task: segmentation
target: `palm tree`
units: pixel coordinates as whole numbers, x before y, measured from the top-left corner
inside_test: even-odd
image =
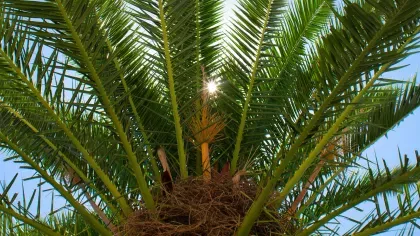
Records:
[[[141,209],[154,212],[161,207],[156,199],[162,194],[158,189],[162,182],[173,181],[175,185],[187,179],[203,177],[208,183],[216,175],[210,167],[225,165],[236,182],[245,180],[258,186],[257,193],[246,213],[232,231],[247,236],[261,216],[272,210],[294,224],[293,234],[304,235],[335,232],[329,223],[346,211],[366,201],[375,201],[376,209],[364,221],[357,220],[348,234],[369,235],[415,220],[420,214],[416,183],[420,180],[419,155],[413,166],[405,156],[400,166],[380,168],[375,162],[366,167],[360,154],[420,105],[420,88],[414,79],[408,82],[384,77],[384,73],[399,69],[399,62],[417,51],[420,26],[420,0],[382,0],[348,1],[320,0],[304,1],[268,0],[239,0],[234,10],[235,15],[226,25],[223,21],[223,0],[0,0],[0,139],[1,149],[10,154],[7,159],[34,170],[41,183],[49,183],[68,203],[68,211],[60,211],[45,219],[28,211],[35,195],[22,206],[8,192],[14,181],[4,186],[0,199],[0,230],[5,234],[73,235],[90,233],[104,235],[118,234],[119,228]],[[391,210],[388,203],[390,194],[398,194],[399,207]],[[352,172],[351,168],[361,170],[363,174]]]

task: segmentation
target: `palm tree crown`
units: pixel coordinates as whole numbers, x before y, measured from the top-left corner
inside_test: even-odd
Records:
[[[140,208],[154,213],[159,207],[160,186],[185,181],[193,176],[201,176],[208,185],[220,170],[231,177],[234,185],[242,181],[249,181],[257,186],[255,198],[232,231],[239,235],[248,235],[262,214],[272,210],[294,224],[293,234],[304,235],[335,232],[327,224],[346,211],[365,201],[375,201],[378,210],[347,233],[369,235],[416,219],[420,214],[415,194],[420,176],[419,157],[416,153],[417,164],[410,164],[407,157],[401,158],[401,165],[394,168],[363,167],[361,153],[420,105],[420,89],[414,78],[408,82],[383,77],[384,73],[401,68],[398,63],[417,51],[420,28],[420,0],[376,0],[354,1],[315,0],[311,1],[263,0],[238,0],[228,25],[223,25],[223,0],[0,0],[0,148],[11,155],[7,158],[35,171],[35,176],[53,187],[68,203],[72,211],[54,214],[51,221],[29,213],[28,206],[20,206],[8,192],[14,181],[4,187],[0,199],[0,228],[5,234],[38,232],[49,235],[95,233],[102,235],[118,234],[120,227]],[[389,193],[400,193],[398,210],[389,209],[388,202]],[[365,175],[350,173],[349,167],[365,170]]]

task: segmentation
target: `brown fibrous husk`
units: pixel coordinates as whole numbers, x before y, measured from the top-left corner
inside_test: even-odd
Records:
[[[171,192],[164,191],[160,196],[155,199],[157,208],[155,212],[142,208],[136,211],[130,216],[125,224],[121,226],[121,235],[234,235],[256,196],[259,190],[253,182],[248,180],[242,181],[238,184],[233,184],[229,176],[220,177],[214,178],[209,182],[205,182],[202,178],[189,178],[175,183]],[[282,214],[278,211],[265,209],[251,230],[251,235],[264,235],[293,234],[294,230],[294,222],[286,215]]]

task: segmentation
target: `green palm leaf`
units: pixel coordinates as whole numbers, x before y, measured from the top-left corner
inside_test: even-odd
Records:
[[[235,188],[242,188],[245,179],[256,186],[255,198],[238,217],[230,230],[239,235],[247,235],[268,222],[285,220],[294,227],[283,232],[302,234],[337,232],[328,226],[338,217],[345,217],[355,225],[346,233],[367,235],[384,231],[394,226],[414,221],[418,214],[418,202],[415,185],[419,179],[418,165],[409,165],[408,159],[402,159],[399,167],[393,169],[368,160],[369,167],[364,169],[362,153],[418,107],[420,103],[419,85],[415,81],[403,82],[385,77],[384,73],[400,69],[402,60],[417,52],[419,45],[420,3],[416,0],[316,1],[240,0],[234,7],[232,19],[224,25],[224,2],[219,0],[148,0],[144,1],[126,0],[0,0],[0,149],[9,156],[4,159],[36,173],[25,180],[40,179],[39,185],[49,184],[53,193],[57,193],[67,201],[66,206],[56,209],[51,204],[51,214],[46,217],[40,215],[41,188],[31,191],[24,190],[21,203],[10,190],[16,177],[2,188],[0,199],[0,234],[97,234],[106,235],[121,231],[129,221],[144,213],[153,220],[162,213],[162,201],[167,195],[169,177],[173,188],[185,181],[199,180],[203,170],[201,157],[207,153],[212,167],[212,181],[217,181],[219,169],[223,166],[223,176],[231,178]],[[362,221],[342,214],[366,202],[374,202],[375,208]],[[198,133],[207,133],[215,124],[222,129],[210,142],[197,141]],[[398,207],[391,210],[388,203],[392,197],[398,200]],[[207,91],[209,82],[218,86],[214,94]],[[174,225],[166,219],[159,219],[159,223]],[[218,117],[209,123],[204,117]],[[206,143],[209,150],[203,148],[199,142]],[[351,174],[353,169],[362,170],[357,174]],[[165,149],[166,160],[161,156]]]

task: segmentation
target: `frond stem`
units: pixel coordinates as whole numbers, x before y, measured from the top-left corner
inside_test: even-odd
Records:
[[[237,162],[238,162],[241,145],[243,138],[245,125],[247,117],[247,113],[249,108],[249,104],[251,100],[256,76],[259,64],[259,62],[264,41],[264,37],[267,29],[270,18],[271,8],[274,0],[271,0],[268,5],[268,6],[264,22],[259,41],[255,59],[253,66],[249,84],[245,101],[241,117],[241,119],[237,134],[234,151],[233,154],[233,158],[231,164],[231,175],[234,175],[237,169]]]
[[[419,211],[412,213],[402,217],[400,217],[394,220],[377,226],[372,228],[366,229],[358,233],[352,234],[355,236],[366,236],[373,235],[379,232],[381,232],[398,225],[406,223],[411,220],[416,219],[418,219],[420,216],[420,211]]]
[[[116,114],[114,110],[104,87],[83,45],[80,38],[67,14],[66,10],[64,6],[60,0],[56,0],[57,5],[61,14],[65,21],[67,26],[71,33],[72,37],[76,44],[79,50],[89,72],[91,77],[95,83],[95,86],[98,91],[103,104],[116,130],[116,132],[120,138],[123,147],[127,155],[128,160],[133,171],[140,189],[143,198],[145,202],[147,208],[152,210],[155,209],[154,201],[146,182],[136,156],[128,139],[123,127]],[[121,207],[128,213],[132,211],[128,204]]]
[[[159,12],[164,48],[165,57],[167,70],[169,86],[169,90],[171,99],[172,109],[174,120],[178,151],[180,168],[181,178],[187,178],[188,174],[187,167],[185,150],[184,149],[184,143],[182,135],[182,130],[178,108],[177,100],[176,97],[173,70],[171,59],[167,29],[164,12],[163,0],[158,1],[159,8]]]
[[[55,190],[57,190],[84,218],[96,231],[102,235],[107,235],[111,236],[113,234],[105,228],[103,226],[95,217],[86,210],[84,206],[79,203],[64,187],[57,182],[44,170],[23,151],[14,143],[8,139],[6,135],[4,135],[0,130],[0,139],[8,145],[14,151],[21,156],[21,158],[37,172],[41,175],[43,179],[53,186]]]
[[[282,202],[286,197],[296,183],[300,180],[304,173],[310,166],[315,159],[329,141],[339,129],[346,118],[347,118],[370,88],[373,86],[376,81],[394,62],[389,62],[381,67],[374,75],[365,86],[350,103],[336,120],[332,126],[316,146],[305,160],[300,166],[293,176],[286,184],[279,196],[276,200]],[[398,50],[399,54],[404,50],[405,46],[409,44],[414,37],[410,37]],[[412,34],[415,35],[419,32],[420,28],[419,26],[418,29]]]
[[[400,175],[387,183],[383,184],[372,190],[360,197],[349,202],[337,209],[331,212],[321,219],[297,235],[309,235],[315,231],[315,230],[324,225],[332,219],[336,217],[347,210],[368,199],[380,193],[393,188],[396,185],[405,181],[410,178],[410,176],[420,173],[420,168],[416,166],[416,168],[401,175]]]
[[[362,60],[369,52],[380,38],[385,30],[386,27],[382,27],[373,38],[351,66],[342,77],[337,85],[323,103],[291,148],[284,159],[276,169],[272,177],[268,182],[258,197],[252,205],[244,219],[238,231],[238,235],[248,235],[251,228],[255,221],[259,216],[278,180],[288,164],[297,152],[304,141],[330,104],[338,93],[342,86],[344,86],[348,79],[352,74],[355,69],[362,61]],[[392,63],[388,63],[383,66],[353,100],[351,105],[347,106],[346,108],[327,133],[296,172],[292,178],[288,181],[282,191],[276,199],[281,202],[285,199],[287,195],[294,186],[301,178],[306,170],[335,133],[339,128],[341,124],[353,109],[355,105],[363,96],[376,80]],[[412,35],[399,50],[401,52],[405,46],[409,44],[413,38],[418,32],[420,28],[419,26]]]
[[[33,227],[38,230],[47,235],[55,236],[59,236],[62,234],[57,233],[47,226],[43,224],[39,223],[34,220],[20,214],[11,209],[4,206],[5,205],[0,204],[0,212],[4,212],[4,213],[9,215],[15,218],[20,221],[24,222],[24,223],[29,225]]]
[[[119,192],[117,188],[103,171],[93,157],[83,146],[73,133],[55,112],[50,106],[48,102],[44,99],[40,93],[30,81],[26,77],[18,67],[14,63],[2,49],[0,49],[0,54],[8,63],[15,72],[25,83],[36,97],[41,104],[48,112],[53,118],[59,127],[63,130],[66,135],[74,145],[76,149],[80,151],[86,161],[104,183],[110,192],[119,203],[124,213],[128,215],[132,211],[128,204]]]
[[[138,126],[142,135],[148,156],[152,166],[152,170],[153,170],[155,176],[155,180],[159,183],[161,182],[160,173],[155,159],[153,153],[149,139],[144,127],[142,120],[139,115],[138,112],[131,95],[131,92],[129,92],[128,86],[124,77],[121,73],[121,66],[118,60],[114,59],[113,61],[117,70],[120,75],[120,78],[125,92],[128,93],[128,99],[133,113]],[[107,46],[109,50],[110,52],[112,48],[109,39],[106,39]]]
[[[52,143],[49,139],[39,132],[39,130],[35,127],[27,120],[17,111],[7,105],[6,105],[2,107],[4,107],[17,118],[27,126],[39,137],[51,148],[55,151],[57,151],[58,154],[65,162],[67,164],[71,167],[84,183],[89,185],[90,188],[99,193],[100,191],[93,185],[91,180],[68,158],[65,154],[60,151],[56,145]],[[117,213],[116,207],[112,205],[102,193],[98,194],[101,198],[106,204],[113,212]],[[0,103],[4,103],[3,102],[0,98]]]

